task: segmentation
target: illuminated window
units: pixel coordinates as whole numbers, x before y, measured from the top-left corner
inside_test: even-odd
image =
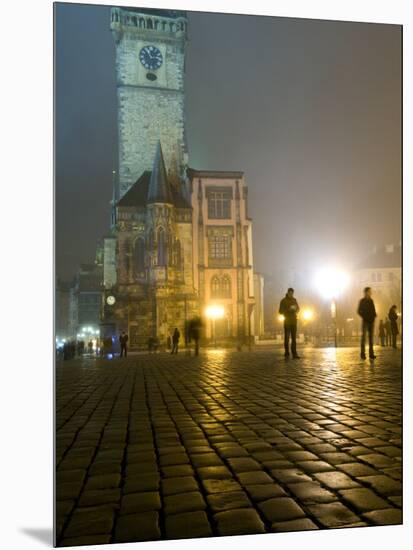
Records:
[[[210,259],[231,259],[231,243],[229,235],[221,234],[223,235],[211,235],[208,240],[209,244],[209,255]]]
[[[231,298],[231,280],[229,276],[225,275],[221,277],[215,275],[211,280],[211,298]]]
[[[207,191],[208,203],[208,217],[211,219],[231,219],[231,208],[232,188],[224,189],[214,190],[210,189]]]

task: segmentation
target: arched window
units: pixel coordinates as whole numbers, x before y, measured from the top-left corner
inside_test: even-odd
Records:
[[[220,277],[216,275],[211,278],[211,298],[231,298],[231,278],[227,275]]]
[[[212,298],[216,298],[220,297],[220,281],[218,276],[213,276],[211,280],[211,294]]]
[[[138,237],[135,241],[134,245],[133,254],[133,261],[134,273],[135,277],[141,277],[144,271],[145,267],[144,260],[145,262],[145,243],[143,237]]]
[[[166,243],[165,232],[163,228],[158,229],[157,248],[157,253],[158,251],[157,258],[157,262],[158,266],[166,266],[167,264],[167,250]]]
[[[224,275],[221,280],[221,293],[223,298],[230,298],[231,296],[231,280],[229,276],[228,275]]]

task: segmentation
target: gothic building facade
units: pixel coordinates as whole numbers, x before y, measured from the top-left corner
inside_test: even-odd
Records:
[[[210,338],[214,327],[215,337],[241,339],[254,334],[254,281],[252,247],[252,223],[247,212],[247,189],[242,172],[201,171],[189,168],[185,130],[185,115],[184,74],[187,21],[185,12],[127,8],[111,8],[111,27],[115,43],[118,110],[119,169],[114,193],[111,235],[104,239],[104,283],[105,289],[104,320],[129,333],[131,348],[143,347],[151,336],[164,343],[176,326],[184,334],[187,321],[196,316],[203,316],[207,305],[220,305],[224,315],[212,324],[205,318],[205,336]]]

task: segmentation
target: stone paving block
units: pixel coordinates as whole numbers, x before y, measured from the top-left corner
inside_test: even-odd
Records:
[[[65,538],[58,544],[62,547],[77,546],[81,546],[103,544],[109,544],[111,539],[111,534],[105,535],[96,535],[84,536]]]
[[[383,499],[378,496],[372,491],[370,489],[362,488],[354,489],[343,490],[339,491],[340,495],[342,496],[343,500],[350,504],[351,506],[360,512],[364,512],[387,508],[388,508],[388,503]]]
[[[176,494],[173,495],[165,496],[164,501],[164,509],[166,514],[169,515],[177,514],[185,512],[191,512],[199,510],[203,510],[206,508],[206,504],[200,492],[198,491],[192,491],[192,492]]]
[[[401,458],[402,454],[402,451],[400,447],[392,446],[380,446],[375,449],[378,453],[381,453],[393,458]]]
[[[240,509],[230,510],[218,513],[214,515],[214,519],[217,525],[217,530],[219,535],[226,536],[230,535],[253,534],[265,533],[265,527],[256,510],[249,508],[242,508]]]
[[[161,509],[161,502],[160,497],[158,492],[141,492],[139,493],[133,493],[127,494],[121,499],[120,515],[132,514],[140,512],[145,512],[157,510]]]
[[[135,463],[127,464],[126,469],[126,474],[128,477],[130,476],[147,474],[151,474],[155,475],[159,470],[158,466],[156,462],[146,462],[144,463]]]
[[[389,497],[389,501],[391,501],[393,505],[397,506],[398,507],[402,507],[403,501],[403,500],[401,496],[396,496],[394,497]]]
[[[220,456],[224,458],[228,458],[245,457],[249,456],[246,450],[240,446],[233,447],[225,447],[218,450]]]
[[[366,476],[377,474],[377,471],[370,467],[365,464],[358,462],[352,462],[350,463],[346,463],[338,465],[337,464],[337,468],[343,471],[347,474],[353,477]]]
[[[96,475],[89,477],[86,483],[85,490],[86,491],[98,489],[107,489],[116,488],[120,486],[121,476],[118,474],[99,474],[101,475]]]
[[[311,481],[311,478],[302,471],[298,469],[292,468],[294,469],[277,469],[271,470],[271,474],[273,478],[277,481],[281,483],[295,483],[307,481]]]
[[[359,477],[358,480],[365,485],[368,485],[378,493],[382,495],[389,496],[399,496],[402,492],[402,484],[398,481],[395,480],[390,477],[383,475],[370,475],[368,476]]]
[[[391,468],[383,468],[381,469],[382,473],[396,480],[402,480],[402,471],[401,467],[395,467]]]
[[[312,461],[297,462],[295,466],[304,471],[306,474],[317,473],[334,470],[334,467],[330,464],[326,462],[318,460],[310,460]]]
[[[312,452],[318,455],[322,453],[334,452],[336,451],[336,447],[328,443],[320,443],[318,444],[311,444],[307,445],[307,448],[309,448],[311,452]]]
[[[193,476],[194,472],[193,468],[189,465],[179,465],[175,466],[166,466],[161,468],[161,471],[164,477],[180,477]]]
[[[262,463],[265,462],[269,462],[279,460],[284,460],[284,455],[274,450],[262,450],[260,451],[251,453],[254,459]]]
[[[336,466],[337,465],[347,463],[352,463],[355,459],[350,455],[346,453],[338,452],[335,453],[321,453],[320,456],[322,460]]]
[[[73,470],[64,470],[56,472],[56,484],[68,482],[83,483],[86,475],[86,469],[77,469]]]
[[[273,483],[273,479],[264,471],[253,471],[251,472],[244,472],[238,473],[236,477],[237,477],[240,482],[243,486],[260,484]]]
[[[61,516],[65,517],[69,515],[69,514],[72,510],[74,508],[75,502],[74,500],[67,500],[63,501],[57,501],[56,504],[56,516]]]
[[[250,485],[246,485],[245,489],[253,502],[258,502],[270,499],[271,498],[286,496],[284,489],[278,485],[274,483],[264,483],[266,484]]]
[[[158,512],[145,512],[126,515],[118,518],[116,523],[113,542],[132,542],[158,540],[161,538],[161,532],[159,527]]]
[[[360,519],[355,514],[341,503],[339,502],[332,502],[334,503],[320,504],[308,506],[308,509],[311,513],[324,527],[331,528],[336,528],[357,523]]]
[[[304,518],[302,519],[293,520],[282,522],[274,522],[271,526],[271,531],[276,532],[291,532],[296,531],[315,530],[319,529],[317,525],[308,518]]]
[[[83,507],[90,506],[97,506],[102,504],[115,503],[120,502],[120,489],[102,489],[96,490],[84,491],[81,495],[79,499],[79,506]]]
[[[198,484],[195,478],[189,476],[187,477],[167,478],[162,480],[162,491],[164,495],[170,495],[182,493],[188,493],[199,489]]]
[[[325,472],[314,474],[315,478],[328,487],[332,489],[348,489],[358,487],[361,485],[354,481],[353,481],[348,475],[342,472],[336,471],[330,472]]]
[[[203,467],[197,468],[197,473],[201,480],[210,479],[231,479],[232,475],[230,471],[224,466],[212,466],[208,467]]]
[[[169,466],[180,465],[189,464],[189,458],[187,454],[185,453],[172,453],[174,454],[169,454],[161,456],[160,459],[161,466]]]
[[[76,499],[80,493],[82,489],[82,482],[65,482],[56,484],[56,500],[58,501],[65,500],[69,500]]]
[[[119,462],[116,463],[112,462],[101,462],[99,463],[92,463],[88,471],[89,476],[112,474],[121,474],[121,463]]]
[[[166,537],[169,539],[192,538],[212,536],[212,530],[205,512],[203,511],[196,511],[187,513],[175,514],[171,516],[167,516],[165,521]]]
[[[251,502],[245,492],[239,491],[234,492],[225,492],[218,494],[211,494],[207,496],[207,500],[209,507],[212,511],[214,513],[232,509],[237,509],[251,506]]]
[[[283,497],[266,500],[267,501],[259,502],[258,507],[270,523],[300,518],[305,516],[305,514],[301,507],[291,498]]]
[[[288,451],[283,454],[287,457],[286,458],[294,462],[305,461],[309,461],[318,460],[318,456],[310,452],[306,451]]]
[[[74,512],[63,534],[65,538],[72,537],[107,534],[111,533],[114,519],[114,508],[107,506],[103,506],[86,508],[77,508]]]
[[[312,482],[295,483],[293,484],[288,484],[288,488],[293,495],[301,502],[305,504],[310,504],[330,502],[337,500],[337,498],[335,494],[323,488],[319,483],[310,481]]]
[[[150,474],[134,475],[130,477],[126,477],[124,486],[123,487],[123,493],[131,493],[147,491],[157,491],[159,487],[160,483],[160,477],[158,473],[154,474]]]
[[[219,457],[219,456],[214,453],[206,453],[202,454],[195,454],[191,455],[191,460],[192,464],[196,467],[217,466],[223,466],[223,461]]]
[[[370,512],[364,513],[362,516],[371,522],[376,525],[380,525],[403,524],[403,519],[402,512],[400,509],[390,508],[389,509],[377,510]]]
[[[239,483],[233,479],[205,479],[201,481],[206,492],[209,494],[225,492],[231,492],[241,490],[241,487]]]
[[[387,456],[380,454],[364,454],[360,456],[361,460],[371,465],[376,468],[380,468],[391,467],[395,465],[395,460]]]
[[[228,462],[232,470],[237,473],[240,472],[257,471],[261,470],[261,466],[259,462],[256,461],[251,458],[228,458]]]

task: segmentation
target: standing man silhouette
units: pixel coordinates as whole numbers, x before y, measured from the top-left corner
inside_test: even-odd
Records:
[[[364,297],[360,300],[357,312],[362,319],[361,355],[361,359],[366,359],[365,349],[366,339],[366,334],[368,334],[369,344],[369,359],[375,359],[373,346],[374,330],[374,322],[377,315],[376,312],[374,303],[371,296],[373,292],[369,286],[364,289]]]
[[[119,338],[120,346],[120,357],[127,357],[127,349],[128,335],[123,330]]]
[[[285,357],[290,357],[289,348],[289,341],[291,336],[291,351],[293,358],[298,359],[300,358],[297,353],[296,346],[297,322],[297,316],[299,311],[299,307],[297,301],[294,297],[294,288],[289,288],[285,297],[280,301],[279,314],[283,315],[284,319],[284,341]]]

